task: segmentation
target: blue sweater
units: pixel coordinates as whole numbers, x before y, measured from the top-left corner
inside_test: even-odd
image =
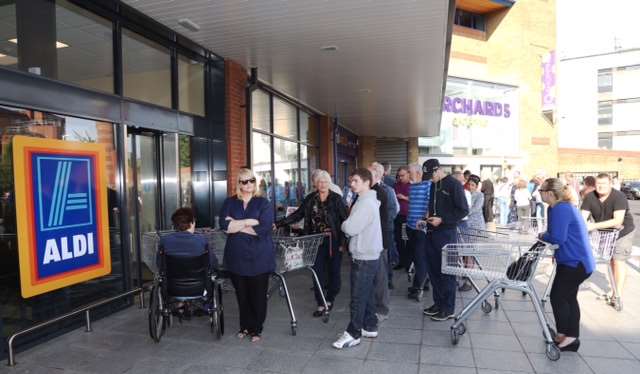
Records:
[[[410,228],[415,230],[417,221],[425,218],[428,211],[430,190],[431,188],[431,181],[421,181],[423,182],[414,183],[409,186],[409,203],[407,219],[407,226]]]
[[[210,248],[206,238],[198,233],[193,234],[187,231],[182,231],[180,232],[175,232],[161,236],[160,241],[160,245],[164,250],[166,255],[174,256],[195,257],[202,255],[207,251],[209,251],[210,266],[214,270],[218,268],[218,260],[212,248]],[[156,261],[159,266],[160,263],[159,256]]]
[[[555,253],[555,258],[557,263],[575,268],[582,262],[587,274],[593,273],[595,266],[595,260],[593,256],[585,222],[580,213],[574,206],[567,202],[561,202],[552,207],[548,207],[548,227],[547,231],[543,236],[543,240],[549,243],[558,245],[559,247]]]
[[[259,225],[252,227],[258,236],[240,232],[228,235],[224,253],[224,262],[225,270],[241,276],[254,276],[275,271],[275,254],[272,236],[272,226],[274,222],[274,211],[270,201],[262,197],[253,197],[244,210],[243,201],[234,196],[225,200],[219,214],[221,230],[227,230],[229,223],[225,218],[230,217],[237,220],[246,219],[258,219]]]

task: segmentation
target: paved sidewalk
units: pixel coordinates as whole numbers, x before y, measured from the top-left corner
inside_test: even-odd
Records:
[[[232,292],[224,295],[227,333],[221,341],[215,341],[209,331],[207,321],[202,318],[174,325],[157,345],[147,335],[147,312],[133,307],[94,323],[94,332],[86,333],[79,329],[25,352],[17,353],[18,367],[0,366],[0,372],[15,373],[200,373],[394,373],[496,373],[519,372],[554,373],[640,373],[640,275],[635,271],[630,272],[623,312],[617,312],[597,298],[597,290],[588,283],[580,292],[582,311],[582,346],[579,353],[563,353],[560,361],[552,362],[545,357],[541,331],[531,304],[518,293],[509,291],[504,295],[501,310],[485,315],[479,310],[467,325],[467,332],[456,347],[451,345],[449,334],[450,322],[433,322],[422,316],[422,305],[406,298],[407,276],[396,271],[396,289],[392,294],[392,316],[381,325],[378,339],[364,339],[360,346],[340,351],[333,349],[330,344],[346,327],[348,320],[348,268],[344,265],[343,288],[328,324],[311,317],[314,305],[310,279],[304,274],[290,276],[290,285],[299,322],[298,336],[290,336],[289,319],[284,300],[277,295],[271,298],[262,342],[253,344],[246,340],[238,340],[233,334],[238,329],[236,301]],[[600,273],[591,280],[606,289],[606,279]],[[459,296],[459,305],[470,300],[471,292]],[[430,306],[431,296],[426,294],[424,306]],[[539,276],[538,281],[546,281],[545,276]]]

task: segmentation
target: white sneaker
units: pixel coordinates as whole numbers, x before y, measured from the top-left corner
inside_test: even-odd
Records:
[[[363,329],[361,331],[362,337],[369,338],[375,338],[378,336],[378,332],[376,331],[367,331]]]
[[[356,339],[352,337],[349,333],[345,331],[338,340],[333,343],[332,344],[333,347],[337,349],[352,347],[357,345],[360,344],[360,338]]]

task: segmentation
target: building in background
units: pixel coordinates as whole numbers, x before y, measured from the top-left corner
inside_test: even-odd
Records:
[[[443,164],[493,176],[518,176],[549,175],[556,172],[557,156],[556,131],[553,124],[553,95],[544,102],[543,62],[551,74],[553,67],[548,61],[555,46],[555,1],[502,1],[458,0],[456,6],[452,42],[441,124],[441,134],[437,137],[419,139],[421,161],[430,157],[438,156]]]

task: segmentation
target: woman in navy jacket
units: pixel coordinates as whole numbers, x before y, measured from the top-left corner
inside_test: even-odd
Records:
[[[554,255],[557,266],[554,280],[551,291],[550,298],[557,330],[556,343],[562,351],[577,351],[580,345],[579,336],[580,312],[577,295],[580,284],[589,277],[595,268],[595,261],[592,252],[586,226],[581,214],[571,202],[573,197],[571,190],[558,179],[551,178],[546,180],[539,190],[543,201],[549,205],[548,214],[548,225],[547,232],[540,235],[542,240],[549,243],[559,245]]]
[[[275,270],[275,256],[272,238],[272,226],[274,222],[274,213],[272,205],[267,199],[258,195],[255,176],[251,170],[243,168],[239,172],[236,184],[236,195],[229,197],[225,200],[220,212],[220,227],[228,233],[224,254],[224,262],[225,268],[229,273],[236,292],[240,317],[240,329],[237,335],[239,339],[250,335],[252,343],[259,341],[266,315],[268,282],[270,274]]]

